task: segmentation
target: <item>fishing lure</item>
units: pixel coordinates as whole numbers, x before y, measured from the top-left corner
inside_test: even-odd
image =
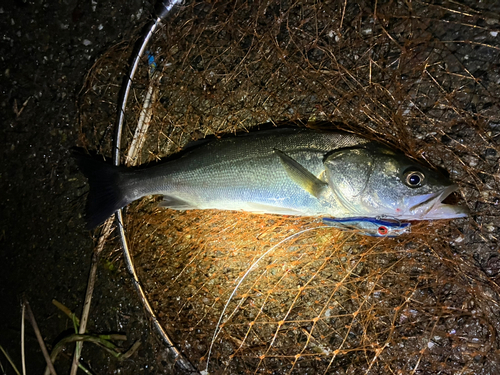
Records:
[[[354,217],[350,218],[344,218],[340,219],[328,218],[322,218],[323,224],[343,230],[348,230],[355,231],[361,234],[376,237],[395,237],[401,235],[401,234],[410,232],[411,223],[407,222],[402,222],[398,220],[389,218],[381,218]]]

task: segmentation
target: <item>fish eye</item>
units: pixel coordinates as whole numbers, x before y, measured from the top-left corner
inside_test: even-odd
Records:
[[[412,187],[417,187],[422,186],[423,183],[425,179],[425,175],[422,172],[418,171],[410,171],[405,174],[405,178],[404,180],[407,186]]]
[[[378,231],[379,235],[384,236],[388,234],[388,228],[384,226],[380,226],[378,229]]]

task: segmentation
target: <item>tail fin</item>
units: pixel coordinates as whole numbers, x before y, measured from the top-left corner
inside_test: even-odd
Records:
[[[121,188],[122,176],[122,168],[110,165],[102,161],[97,160],[78,149],[73,149],[73,156],[82,173],[88,178],[90,188],[87,200],[86,211],[87,228],[92,229],[103,223],[109,217],[119,209],[130,203],[127,199]]]

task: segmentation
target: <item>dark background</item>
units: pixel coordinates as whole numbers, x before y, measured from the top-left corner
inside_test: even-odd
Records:
[[[122,41],[133,43],[141,33],[141,29],[152,17],[153,3],[139,0],[113,1],[87,1],[73,0],[37,1],[4,1],[0,6],[0,88],[1,122],[0,145],[0,343],[21,370],[21,299],[23,294],[30,303],[43,336],[49,348],[72,329],[72,322],[52,304],[52,298],[57,300],[79,315],[82,308],[91,260],[94,239],[91,232],[85,230],[82,215],[85,197],[80,196],[85,180],[78,171],[70,155],[70,148],[78,144],[79,131],[77,105],[87,72],[99,56],[115,44]],[[112,267],[100,266],[88,328],[92,333],[119,332],[127,335],[129,341],[120,343],[125,350],[137,339],[143,344],[131,359],[119,362],[91,344],[85,344],[83,355],[86,363],[97,373],[109,373],[120,368],[122,373],[154,373],[166,370],[167,360],[163,349],[150,330],[127,274],[119,261],[116,271]],[[45,363],[32,328],[28,325],[26,329],[26,358],[28,374],[42,373]],[[67,373],[73,348],[69,347],[57,362],[59,373]],[[9,374],[14,373],[1,353],[0,361]],[[111,125],[116,118],[109,118]]]

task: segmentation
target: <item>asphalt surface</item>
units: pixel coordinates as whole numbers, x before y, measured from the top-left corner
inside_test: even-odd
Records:
[[[7,0],[0,5],[0,89],[1,122],[0,143],[0,189],[2,198],[0,202],[0,344],[9,354],[16,366],[21,370],[21,300],[25,297],[29,301],[44,339],[49,349],[62,337],[72,332],[72,322],[51,303],[54,298],[79,315],[82,309],[95,238],[93,233],[85,230],[82,216],[84,201],[81,193],[85,180],[78,171],[70,155],[70,148],[78,144],[79,130],[78,115],[78,100],[88,71],[96,60],[112,46],[121,41],[134,42],[143,26],[151,19],[153,4],[147,1],[135,0],[105,2],[70,0],[56,2]],[[138,339],[142,345],[130,359],[120,362],[90,343],[84,346],[83,361],[96,373],[147,373],[168,372],[170,367],[162,346],[151,332],[133,288],[118,256],[116,264],[110,265],[103,261],[100,265],[88,329],[94,333],[122,333],[127,335],[127,342],[117,342],[124,351]],[[32,329],[28,324],[25,335],[27,373],[41,373],[44,368],[44,360]],[[73,347],[68,346],[55,364],[59,373],[67,373]],[[0,361],[7,374],[15,373],[1,353]],[[117,119],[109,118],[111,124]]]

